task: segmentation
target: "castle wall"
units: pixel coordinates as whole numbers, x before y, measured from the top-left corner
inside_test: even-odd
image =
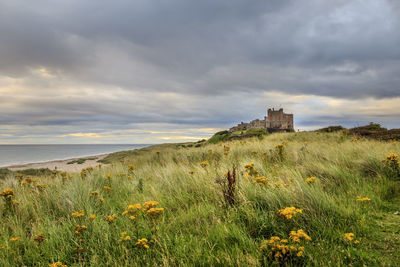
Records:
[[[287,131],[294,131],[293,118],[293,114],[285,114],[282,108],[278,110],[268,109],[267,114],[268,116],[261,120],[257,119],[252,121],[248,123],[242,123],[230,129],[231,132],[239,131],[243,131],[251,129],[264,129],[270,132]]]

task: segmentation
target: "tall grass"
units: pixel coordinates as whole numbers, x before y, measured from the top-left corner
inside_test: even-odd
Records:
[[[63,183],[61,176],[40,176],[38,182],[24,185],[11,175],[2,181],[1,190],[9,187],[15,190],[14,199],[21,203],[8,209],[5,201],[1,200],[3,212],[0,228],[0,266],[44,266],[59,261],[69,266],[125,266],[226,265],[253,266],[274,264],[274,258],[267,257],[260,249],[261,243],[272,236],[287,238],[291,230],[303,229],[313,240],[304,243],[305,251],[303,258],[286,258],[281,264],[296,265],[338,266],[351,264],[355,266],[369,265],[394,266],[400,261],[397,251],[400,247],[400,216],[393,214],[399,209],[400,197],[399,182],[387,170],[384,160],[390,152],[400,153],[399,144],[369,140],[359,140],[355,143],[351,137],[339,133],[286,133],[269,135],[263,139],[249,139],[191,147],[167,145],[119,154],[118,160],[88,172],[86,178],[81,178],[79,173],[74,174]],[[136,222],[121,214],[129,205],[147,201],[157,201],[164,210],[163,215],[154,221],[144,216],[137,216]],[[237,166],[235,200],[232,206],[226,205],[223,192],[216,180],[223,179],[232,166]],[[246,175],[245,165],[253,162],[260,175],[269,179],[269,185],[260,185]],[[302,209],[303,213],[288,221],[277,214],[277,210],[292,206]],[[348,243],[344,240],[344,233],[354,233],[359,244]],[[135,245],[138,238],[148,238],[149,248],[141,248]],[[87,226],[87,230],[78,236],[73,232],[77,224]],[[126,242],[118,242],[122,232],[126,232],[132,239]],[[33,238],[40,233],[46,238],[40,245]],[[116,213],[117,219],[112,223],[107,223],[106,217]],[[84,210],[84,217],[74,218],[71,213]],[[308,184],[305,178],[315,176],[318,181]],[[358,196],[367,197],[372,200],[364,202],[357,201]],[[36,183],[47,184],[46,188],[38,190]],[[275,148],[279,144],[284,144],[284,151],[280,152]],[[103,190],[103,186],[109,186],[113,189],[108,193]],[[97,216],[93,221],[88,219],[89,213]],[[98,191],[100,196],[91,196],[92,191]],[[18,241],[9,241],[14,237],[20,237]],[[130,169],[132,164],[136,166],[133,173]],[[208,166],[199,164],[207,160]],[[111,174],[111,179],[107,179],[107,174]],[[75,252],[81,247],[83,252]]]

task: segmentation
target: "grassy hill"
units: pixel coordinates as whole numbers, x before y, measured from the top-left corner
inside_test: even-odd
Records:
[[[395,154],[387,158],[390,153],[400,153],[400,144],[392,141],[386,142],[369,139],[356,139],[340,131],[331,133],[312,132],[271,134],[262,138],[257,137],[216,143],[170,144],[112,154],[104,161],[112,164],[72,174],[60,173],[46,174],[30,179],[9,173],[1,183],[2,196],[0,202],[2,212],[0,228],[0,266],[47,266],[58,261],[69,266],[174,266],[178,265],[215,266],[237,265],[242,266],[296,265],[319,266],[396,266],[400,261],[400,170]]]

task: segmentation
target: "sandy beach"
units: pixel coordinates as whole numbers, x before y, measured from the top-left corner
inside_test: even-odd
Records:
[[[58,160],[36,163],[31,163],[19,165],[14,165],[3,167],[8,169],[14,171],[33,168],[34,169],[47,168],[51,170],[55,169],[70,172],[79,172],[83,169],[89,167],[94,167],[102,164],[96,161],[105,158],[108,154],[102,154],[100,155],[96,155],[87,157],[73,158],[62,160]],[[81,159],[86,159],[90,158],[90,159],[81,164],[76,163],[68,164],[69,162]]]

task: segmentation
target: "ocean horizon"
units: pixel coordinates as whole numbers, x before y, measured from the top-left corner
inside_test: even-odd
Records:
[[[59,160],[63,160],[72,158],[85,157],[111,153],[121,151],[138,149],[152,145],[153,144],[20,144],[5,144],[0,146],[0,168],[3,167],[33,163],[38,163]]]

